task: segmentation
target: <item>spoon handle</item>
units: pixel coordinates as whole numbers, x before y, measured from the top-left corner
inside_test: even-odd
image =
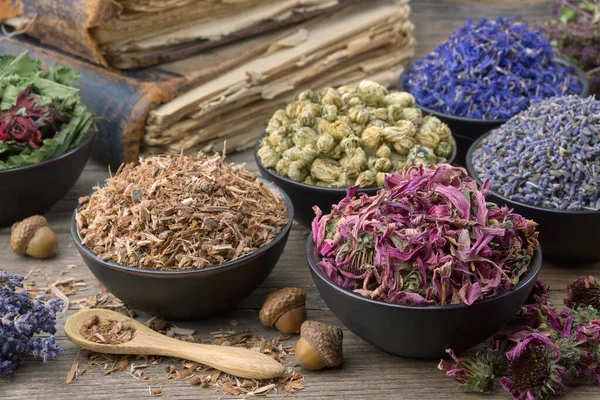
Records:
[[[286,367],[267,355],[254,351],[243,348],[192,343],[180,341],[175,339],[169,340],[162,340],[160,344],[160,355],[167,356],[195,361],[233,375],[246,378],[255,379],[266,379],[278,377],[283,375]]]

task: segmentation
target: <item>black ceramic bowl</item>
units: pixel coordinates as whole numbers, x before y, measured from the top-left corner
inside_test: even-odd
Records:
[[[600,260],[600,249],[597,230],[600,225],[600,212],[586,211],[574,211],[545,208],[534,206],[511,200],[491,190],[485,200],[501,205],[506,205],[517,213],[535,221],[539,224],[538,229],[540,234],[539,240],[544,249],[544,256],[549,259],[572,262],[591,262]],[[489,136],[490,132],[473,143],[467,154],[467,169],[469,174],[481,184],[481,179],[476,172],[473,165],[473,153],[481,144],[484,139]]]
[[[462,166],[466,166],[467,151],[474,141],[484,134],[504,124],[509,119],[486,120],[455,116],[439,112],[417,104],[417,107],[421,109],[425,115],[433,115],[448,125],[457,142],[458,152],[456,163]],[[555,61],[572,68],[579,80],[582,86],[581,97],[587,97],[589,94],[589,81],[586,74],[577,66],[560,58],[556,58]],[[404,86],[404,78],[406,74],[410,72],[410,65],[401,75],[398,84],[399,90],[406,90]]]
[[[349,329],[358,336],[382,351],[395,355],[410,358],[438,358],[446,356],[446,349],[451,348],[458,354],[478,344],[494,334],[510,320],[524,303],[531,291],[542,263],[542,249],[538,249],[528,271],[514,289],[477,302],[469,306],[461,304],[455,305],[415,306],[386,303],[365,298],[343,289],[330,280],[322,271],[318,264],[320,257],[311,235],[307,242],[307,257],[313,279],[320,294],[334,315]]]
[[[290,197],[294,207],[296,220],[305,227],[310,228],[312,222],[315,216],[312,206],[316,205],[326,214],[330,213],[332,205],[340,202],[346,195],[347,189],[340,189],[326,188],[294,181],[288,178],[283,177],[264,167],[258,155],[259,146],[267,134],[263,134],[257,141],[254,151],[255,159],[261,175],[283,189]],[[358,193],[365,193],[370,196],[375,195],[380,188],[367,188],[365,189],[359,189]],[[454,150],[448,161],[449,163],[453,163],[457,153],[457,146],[454,142]]]
[[[294,212],[290,199],[282,190],[271,184],[267,183],[280,192],[287,206],[288,214],[288,223],[271,242],[257,251],[248,255],[221,265],[193,271],[165,271],[143,270],[136,268],[123,266],[116,263],[102,260],[88,248],[82,244],[78,231],[74,212],[71,222],[71,233],[77,249],[90,270],[106,288],[130,307],[171,320],[180,320],[207,317],[231,308],[251,293],[265,280],[277,263],[286,244],[293,220]]]
[[[0,226],[6,226],[35,214],[44,214],[49,211],[52,206],[68,192],[78,179],[90,155],[94,138],[94,134],[91,130],[82,141],[79,146],[55,158],[29,166],[0,171]]]

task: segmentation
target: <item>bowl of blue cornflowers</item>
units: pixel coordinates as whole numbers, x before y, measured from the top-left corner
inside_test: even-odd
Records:
[[[498,18],[494,20],[483,19],[477,23],[467,20],[463,27],[452,32],[447,40],[426,56],[410,65],[400,78],[398,87],[413,94],[419,107],[426,114],[434,115],[448,125],[456,138],[459,152],[457,161],[464,164],[467,150],[472,143],[483,134],[507,122],[511,117],[528,108],[531,103],[547,98],[571,94],[587,97],[589,90],[588,80],[584,72],[574,64],[557,58],[550,41],[537,30],[530,30],[525,23],[515,18]]]

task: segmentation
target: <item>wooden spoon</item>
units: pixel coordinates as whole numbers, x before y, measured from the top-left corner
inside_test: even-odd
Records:
[[[239,377],[254,379],[266,379],[282,376],[285,371],[285,367],[272,358],[264,354],[243,348],[191,343],[167,337],[152,330],[134,319],[113,311],[102,309],[87,309],[78,312],[67,319],[65,323],[65,333],[70,340],[81,347],[95,352],[111,354],[152,355],[172,357],[194,361]],[[136,330],[133,340],[119,344],[105,344],[97,343],[87,340],[80,332],[82,325],[96,314],[102,320],[125,321]]]

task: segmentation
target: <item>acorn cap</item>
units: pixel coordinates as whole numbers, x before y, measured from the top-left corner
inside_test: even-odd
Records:
[[[11,240],[11,248],[14,253],[20,255],[25,255],[27,246],[30,240],[38,229],[47,225],[47,221],[45,217],[38,215],[34,215],[12,225]]]
[[[291,309],[304,305],[306,301],[306,294],[302,289],[291,287],[278,290],[269,294],[266,299],[260,311],[259,317],[262,324],[269,327],[273,326],[279,317]]]
[[[341,365],[343,361],[343,351],[342,347],[343,335],[342,329],[336,326],[326,324],[314,321],[305,321],[301,327],[300,336],[312,345],[323,359],[329,368],[335,367]]]

